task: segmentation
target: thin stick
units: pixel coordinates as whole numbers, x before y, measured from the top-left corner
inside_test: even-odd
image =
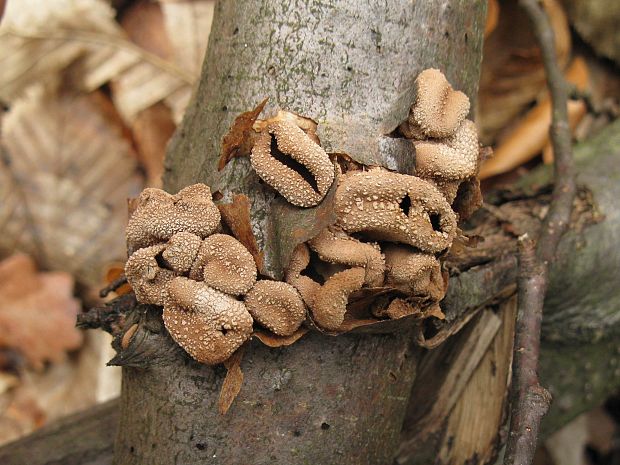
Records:
[[[515,336],[511,398],[511,422],[504,461],[504,465],[528,465],[532,463],[536,449],[540,421],[547,411],[551,400],[549,392],[540,385],[537,372],[540,348],[540,336],[543,306],[548,284],[548,265],[555,255],[560,240],[569,225],[573,202],[576,193],[575,174],[567,112],[567,86],[556,59],[554,34],[546,14],[538,0],[521,0],[521,6],[525,9],[533,24],[535,33],[541,48],[552,105],[552,121],[550,133],[554,151],[554,184],[551,203],[536,245],[526,236],[519,239],[518,313]]]

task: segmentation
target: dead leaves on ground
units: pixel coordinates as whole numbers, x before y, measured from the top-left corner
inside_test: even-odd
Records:
[[[126,220],[125,199],[139,192],[141,184],[135,173],[135,163],[131,155],[131,148],[118,129],[108,123],[88,96],[50,94],[44,88],[30,89],[27,97],[15,103],[4,119],[3,143],[5,152],[0,169],[0,224],[3,230],[0,240],[0,251],[22,250],[30,254],[45,268],[72,272],[81,282],[92,285],[99,284],[105,263],[125,256],[125,245],[122,233]]]
[[[36,368],[42,368],[45,362],[62,360],[66,352],[80,347],[82,340],[82,333],[75,328],[75,319],[80,307],[78,300],[73,297],[74,280],[68,273],[60,272],[38,273],[32,258],[19,253],[0,262],[0,348],[7,348],[18,352],[23,355],[30,365]]]

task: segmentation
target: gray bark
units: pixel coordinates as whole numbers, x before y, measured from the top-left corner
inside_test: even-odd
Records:
[[[223,194],[225,201],[233,193],[245,193],[252,201],[253,230],[265,255],[267,274],[277,278],[294,244],[292,231],[286,229],[287,216],[278,217],[279,230],[268,229],[271,215],[310,215],[314,213],[280,208],[272,195],[259,184],[246,159],[234,160],[219,174],[217,169],[221,140],[237,114],[249,110],[265,97],[270,97],[269,109],[283,108],[318,120],[322,144],[332,151],[343,152],[365,162],[406,171],[411,163],[409,145],[398,139],[386,137],[406,116],[412,100],[412,83],[418,72],[427,67],[442,68],[456,88],[465,90],[473,99],[477,87],[486,4],[482,1],[444,0],[417,2],[390,0],[370,5],[356,1],[243,1],[218,2],[202,78],[190,108],[168,151],[164,184],[170,192],[195,182],[205,182]],[[240,394],[226,416],[218,414],[216,404],[224,370],[199,365],[180,355],[146,369],[124,367],[120,425],[116,443],[115,464],[217,463],[288,464],[389,464],[398,443],[401,423],[415,371],[415,358],[411,351],[411,328],[403,328],[402,333],[391,335],[352,335],[335,338],[313,333],[288,348],[270,349],[255,341],[247,348],[241,367],[246,377]],[[169,338],[161,337],[161,344],[171,344]]]
[[[610,290],[605,292],[607,282],[619,282],[620,260],[614,240],[620,227],[620,209],[615,201],[620,195],[618,168],[620,164],[620,120],[593,138],[575,148],[581,184],[587,183],[594,193],[594,199],[605,220],[580,231],[575,229],[564,238],[551,277],[554,283],[568,282],[563,290],[558,283],[552,287],[545,310],[545,318],[554,317],[554,324],[545,324],[547,336],[542,342],[540,375],[542,384],[550,389],[554,397],[550,412],[543,422],[543,436],[553,432],[581,413],[601,403],[620,387],[620,380],[617,311],[613,313],[608,309],[619,308],[619,294]],[[109,465],[115,425],[119,415],[119,405],[117,401],[53,424],[28,437],[0,449],[0,463],[14,465],[40,465],[90,463],[82,457],[99,457],[101,465]],[[444,310],[454,322],[469,311],[497,298],[498,294],[514,285],[515,261],[510,249],[489,258],[489,263],[471,268],[450,278],[450,299],[445,302]],[[283,364],[279,360],[259,377],[262,390],[267,385],[267,394],[272,400],[287,392],[290,385],[298,382],[297,377],[279,371]],[[149,381],[148,401],[140,399],[127,406],[123,414],[147,425],[155,418],[147,403],[156,395],[159,408],[170,408],[165,397],[171,389],[151,394],[157,386]],[[202,381],[210,369],[191,364],[196,385],[191,391],[204,390],[204,402],[211,402],[219,385],[203,386]],[[292,350],[304,350],[303,340],[289,349],[271,349],[256,347],[259,352],[272,358],[284,357]],[[246,373],[246,382],[237,401],[247,410],[249,390],[257,391],[247,382],[257,376]],[[419,453],[417,463],[425,463],[420,457],[437,457],[434,441],[427,441]],[[548,177],[543,171],[527,179],[528,184],[543,184]],[[582,302],[582,312],[577,319],[571,309],[574,301]],[[447,350],[461,339],[461,334],[449,339],[440,350]],[[331,344],[350,337],[331,339],[317,335],[315,340]],[[196,408],[201,415],[215,416],[214,409]],[[135,370],[130,376],[157,376],[147,371]],[[194,448],[210,429],[206,428],[195,438]],[[173,373],[177,379],[187,373],[184,361],[178,361],[185,371]],[[583,246],[575,250],[569,246],[577,237]],[[562,297],[568,292],[576,297],[563,300],[568,306],[562,307]],[[586,285],[574,285],[585,276],[589,279]],[[566,312],[567,324],[560,318],[565,308],[570,310]],[[568,265],[575,260],[588,267]],[[373,335],[363,335],[360,339],[375,339]],[[237,403],[228,414],[236,415]],[[370,375],[365,373],[359,378],[364,382]],[[563,333],[567,336],[559,341],[556,336]],[[198,428],[204,426],[202,420],[196,423]],[[232,420],[223,416],[218,422]],[[134,398],[140,395],[137,385]],[[380,392],[372,386],[373,395]],[[588,258],[592,253],[598,260]],[[368,395],[362,402],[373,398]],[[171,384],[170,379],[161,385]],[[192,435],[186,432],[186,439]],[[596,340],[588,339],[596,335]]]

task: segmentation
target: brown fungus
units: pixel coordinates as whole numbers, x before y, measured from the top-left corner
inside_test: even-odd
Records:
[[[257,269],[253,257],[245,247],[234,237],[224,234],[213,234],[205,239],[202,243],[196,259],[190,273],[190,278],[197,280],[203,280],[209,286],[223,292],[234,295],[240,295],[245,293],[254,285],[257,275]]]
[[[334,168],[326,152],[300,128],[290,120],[283,119],[270,123],[259,137],[252,150],[250,159],[252,166],[261,179],[281,194],[291,204],[302,207],[311,207],[317,205],[325,196],[334,180]]]
[[[335,331],[342,325],[347,308],[348,299],[350,294],[355,291],[359,290],[363,287],[366,276],[365,268],[357,267],[345,270],[334,274],[324,283],[320,290],[315,296],[313,304],[311,307],[313,318],[317,325],[326,330]]]
[[[145,304],[163,305],[166,293],[166,285],[177,275],[174,271],[162,268],[158,262],[158,257],[166,249],[166,244],[160,244],[140,249],[132,254],[129,258],[125,266],[125,274],[129,283],[132,287],[138,301]]]
[[[284,275],[285,281],[294,287],[298,292],[307,306],[312,307],[316,293],[320,290],[321,285],[308,276],[302,275],[302,273],[307,267],[310,261],[310,253],[308,247],[305,243],[299,243],[293,251],[287,268]]]
[[[168,240],[176,233],[184,231],[192,233],[203,238],[213,233],[219,225],[220,217],[219,211],[212,200],[210,188],[204,184],[194,184],[183,189],[175,195],[169,194],[162,190],[154,188],[145,188],[137,199],[137,208],[130,217],[126,231],[129,255],[140,248]]]
[[[336,194],[335,209],[338,218],[337,225],[348,233],[362,233],[370,239],[398,242],[408,244],[428,253],[437,253],[449,248],[457,232],[455,214],[441,193],[434,185],[418,177],[391,172],[378,168],[363,172],[357,172],[347,175],[338,186]]]
[[[278,281],[260,280],[252,287],[245,297],[245,305],[254,319],[275,334],[282,336],[289,336],[297,330],[305,319],[305,305],[296,289],[292,285]]]
[[[376,287],[381,286],[383,282],[385,267],[384,258],[378,245],[374,244],[364,243],[347,235],[344,231],[326,228],[317,236],[309,241],[308,244],[318,255],[321,260],[331,263],[347,265],[357,267],[363,267],[366,271],[365,284],[369,286]]]
[[[243,303],[228,295],[211,288],[204,283],[178,276],[167,285],[167,296],[163,313],[164,324],[172,337],[191,357],[200,362],[212,365],[225,361],[251,336],[253,320]]]
[[[165,249],[162,254],[164,259],[171,269],[180,274],[188,273],[195,261],[202,243],[201,238],[193,233],[185,232],[180,232],[173,235],[168,242]]]
[[[472,121],[464,120],[453,135],[443,140],[426,140],[413,142],[416,150],[416,175],[425,179],[431,179],[445,195],[450,204],[456,196],[460,182],[475,175],[477,170],[479,147],[476,127]]]
[[[454,90],[441,71],[434,69],[426,69],[417,76],[415,84],[416,99],[411,108],[407,123],[409,132],[406,136],[416,138],[443,138],[451,136],[469,113],[470,105],[468,97],[462,92]]]
[[[386,264],[386,276],[385,285],[399,290],[409,295],[428,298],[436,302],[440,301],[444,297],[445,288],[439,260],[433,255],[418,252],[408,247],[389,243],[384,249]]]

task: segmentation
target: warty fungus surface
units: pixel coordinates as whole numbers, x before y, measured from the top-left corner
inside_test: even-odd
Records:
[[[327,154],[317,143],[292,121],[284,119],[272,122],[263,130],[251,151],[250,160],[253,168],[262,180],[272,187],[289,202],[294,205],[302,207],[311,207],[317,205],[325,196],[334,180],[334,168]]]
[[[229,358],[252,334],[253,319],[247,310],[244,304],[231,296],[211,288],[203,282],[199,282],[183,277],[177,277],[170,282],[167,287],[167,294],[163,314],[164,324],[172,337],[191,357],[200,362],[212,365],[220,363]]]
[[[301,297],[295,288],[291,285],[281,281],[259,280],[245,296],[245,305],[255,321],[267,328],[276,335],[283,336],[291,335],[298,329],[305,319],[306,309]]]

